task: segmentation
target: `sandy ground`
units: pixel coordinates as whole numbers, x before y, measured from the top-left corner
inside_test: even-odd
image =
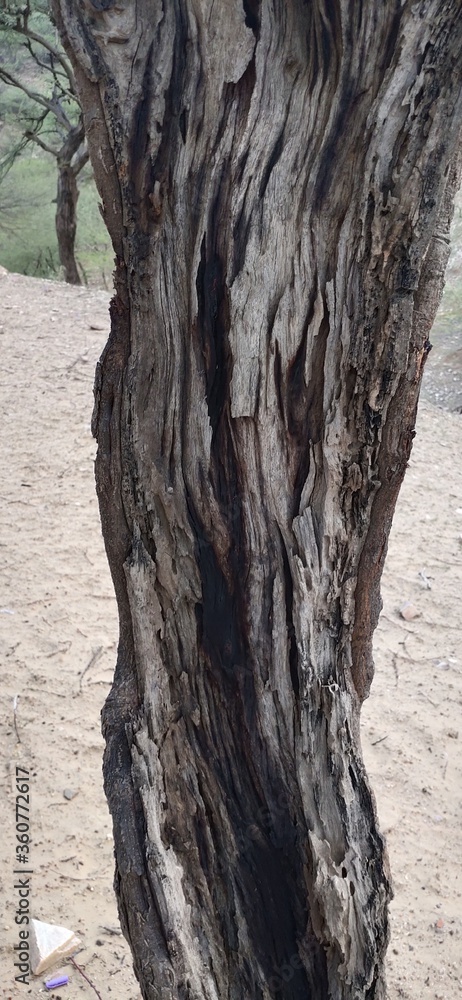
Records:
[[[80,935],[84,948],[76,958],[104,1000],[140,1000],[127,946],[120,935],[113,892],[111,823],[102,789],[99,713],[111,681],[117,631],[115,606],[101,538],[93,482],[94,445],[89,430],[94,366],[107,335],[107,294],[6,274],[0,276],[1,413],[0,584],[0,631],[2,683],[0,711],[1,781],[0,785],[1,835],[0,992],[5,998],[26,996],[95,997],[95,992],[78,971],[66,965],[71,984],[50,994],[44,990],[42,976],[26,987],[14,983],[13,946],[18,940],[15,916],[19,893],[14,888],[14,768],[28,768],[31,776],[31,914],[37,918],[70,927]],[[462,995],[462,881],[460,855],[462,800],[462,665],[460,596],[462,588],[462,417],[422,403],[416,442],[397,511],[383,583],[384,608],[376,635],[376,678],[362,718],[364,752],[388,843],[395,888],[388,976],[390,1000],[451,1000]],[[398,612],[404,601],[414,604],[418,616],[406,622]],[[427,397],[441,378],[430,370]]]

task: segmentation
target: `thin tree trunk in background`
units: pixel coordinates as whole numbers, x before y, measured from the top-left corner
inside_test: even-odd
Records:
[[[78,80],[90,152],[117,263],[110,337],[96,374],[94,426],[98,441],[97,484],[103,531],[119,606],[120,643],[114,684],[104,710],[105,786],[114,823],[117,892],[121,917],[145,1000],[328,1000],[378,1000],[384,996],[383,962],[387,943],[390,888],[386,856],[361,755],[358,715],[373,675],[371,643],[380,608],[379,586],[393,511],[409,455],[429,333],[442,290],[461,124],[462,21],[458,1],[368,4],[265,0],[138,0],[125,4],[55,0],[54,7]]]
[[[88,160],[89,154],[84,144],[85,138],[83,121],[77,126],[71,130],[57,156],[58,177],[55,222],[60,263],[63,268],[65,281],[70,284],[81,285],[81,280],[75,256],[75,244],[77,224],[77,204],[79,193],[77,182],[77,177],[81,170]]]
[[[78,196],[78,188],[74,173],[69,163],[58,167],[57,206],[55,220],[60,264],[63,268],[65,281],[75,285],[80,285],[81,281],[75,258],[76,212]]]

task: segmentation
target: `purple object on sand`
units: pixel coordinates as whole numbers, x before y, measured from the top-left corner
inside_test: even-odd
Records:
[[[69,976],[63,975],[47,981],[45,983],[46,988],[50,990],[57,987],[65,985],[69,982]]]

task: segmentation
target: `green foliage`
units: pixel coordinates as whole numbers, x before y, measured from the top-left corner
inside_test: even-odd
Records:
[[[0,119],[3,126],[0,136],[0,178],[10,166],[14,155],[20,154],[28,142],[34,142],[53,155],[58,156],[70,132],[81,120],[81,111],[75,88],[73,73],[52,22],[48,3],[43,0],[4,0],[0,14]]]
[[[55,212],[56,172],[54,162],[39,151],[32,149],[15,162],[0,188],[0,264],[12,271],[35,276],[61,279],[54,221]],[[98,209],[98,197],[89,166],[81,173],[76,250],[76,257],[83,282],[110,287],[112,282],[113,254],[108,235]]]
[[[17,65],[21,64],[22,52],[21,54],[22,44],[21,37],[16,31],[18,21],[26,12],[31,30],[44,37],[44,39],[61,48],[56,29],[52,20],[50,4],[45,0],[32,0],[28,3],[15,0],[1,0],[0,21],[0,29],[2,33],[2,39],[0,43],[0,52],[7,45],[13,48],[13,52],[9,53],[11,58],[18,60]]]
[[[48,0],[0,0],[0,262],[10,270],[45,277],[61,278],[55,229],[55,205],[57,178],[55,157],[65,148],[64,144],[73,129],[79,126],[81,111],[74,87],[73,74],[52,21]],[[80,165],[74,169],[79,178],[79,191],[76,257],[83,281],[111,284],[112,254],[109,239],[98,209],[98,198],[89,167],[80,172]]]

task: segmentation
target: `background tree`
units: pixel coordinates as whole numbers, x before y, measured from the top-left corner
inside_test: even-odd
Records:
[[[113,817],[120,916],[145,998],[373,1000],[383,997],[389,882],[386,857],[361,756],[358,715],[372,679],[372,635],[380,610],[379,585],[395,503],[410,452],[421,376],[443,283],[462,117],[461,75],[462,25],[458,0],[373,4],[294,0],[196,0],[115,2],[53,2],[77,77],[93,165],[117,259],[111,335],[97,371],[94,425],[98,440],[97,482],[103,530],[119,606],[120,640],[114,685],[104,710],[106,792]]]
[[[21,138],[4,155],[0,170],[3,175],[28,144],[35,143],[55,159],[58,172],[56,203],[56,231],[60,261],[66,281],[73,284],[81,283],[75,256],[75,243],[77,219],[78,176],[88,160],[83,121],[72,69],[59,42],[49,16],[49,3],[33,3],[8,2],[0,13],[0,30],[3,34],[4,43],[0,50],[0,81],[20,91],[27,99],[22,115]],[[18,61],[18,45],[7,44],[10,39],[18,40],[21,53]]]

